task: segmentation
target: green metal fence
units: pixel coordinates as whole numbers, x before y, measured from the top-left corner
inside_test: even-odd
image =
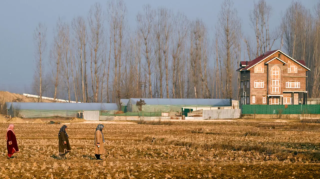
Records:
[[[242,114],[320,114],[320,105],[242,105]]]

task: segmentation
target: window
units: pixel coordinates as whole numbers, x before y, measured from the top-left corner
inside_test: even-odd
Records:
[[[247,81],[247,86],[248,90],[250,87],[250,83],[251,82]]]
[[[279,92],[279,87],[272,87],[272,92],[275,93],[279,93],[280,91]]]
[[[279,80],[272,80],[272,86],[276,86],[279,87]]]
[[[261,80],[258,80],[254,81],[254,88],[264,88],[264,82]]]
[[[278,66],[274,66],[273,68],[272,66],[271,73],[272,71],[271,76],[272,83],[271,88],[271,92],[274,93],[280,93],[280,68]]]
[[[286,88],[300,88],[300,82],[286,82]]]
[[[247,97],[246,102],[248,104],[250,104],[250,99],[251,98]]]
[[[291,97],[284,97],[284,104],[291,104]]]
[[[252,103],[255,104],[256,103],[255,96],[252,96]]]
[[[243,81],[241,83],[241,88],[243,89],[244,88]]]
[[[270,100],[272,105],[276,105],[279,104],[279,98],[271,98]]]
[[[280,71],[279,67],[276,66],[272,68],[272,79],[276,79],[274,80],[279,79],[280,79]]]
[[[264,95],[263,100],[263,104],[266,104],[266,97]]]
[[[255,67],[254,72],[257,73],[264,73],[264,66],[259,65]]]
[[[289,64],[288,73],[297,73],[297,66],[292,64]]]

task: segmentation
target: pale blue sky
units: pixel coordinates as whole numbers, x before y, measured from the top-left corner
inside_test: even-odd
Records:
[[[51,45],[53,30],[59,16],[68,23],[75,17],[80,15],[86,17],[90,8],[95,2],[100,2],[106,10],[107,0],[43,0],[16,0],[14,1],[2,1],[0,7],[0,90],[4,90],[8,91],[21,93],[27,90],[32,81],[35,69],[35,65],[33,33],[36,27],[39,22],[44,23],[47,27],[47,53]],[[161,7],[165,7],[177,12],[183,12],[190,20],[194,20],[198,18],[204,21],[210,33],[214,34],[214,28],[223,0],[124,0],[127,6],[128,14],[127,18],[130,29],[134,31],[136,22],[136,14],[141,11],[144,5],[149,4],[154,8]],[[237,10],[238,16],[241,20],[243,33],[247,36],[253,33],[249,19],[249,13],[253,8],[254,0],[234,0],[234,6]],[[267,0],[268,4],[272,6],[272,13],[270,21],[271,29],[273,29],[280,24],[281,18],[288,6],[291,4],[292,0]],[[299,1],[307,8],[311,10],[320,1],[316,0],[303,0]],[[44,57],[48,60],[48,55]]]

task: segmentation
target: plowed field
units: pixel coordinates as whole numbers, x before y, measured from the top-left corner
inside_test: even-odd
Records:
[[[20,153],[15,154],[16,158],[6,159],[5,135],[8,124],[0,124],[2,136],[0,140],[1,144],[0,149],[0,178],[293,178],[319,178],[320,144],[320,124],[265,122],[182,122],[173,123],[120,124],[106,124],[103,132],[106,141],[105,145],[106,153],[103,157],[103,161],[97,161],[94,157],[94,132],[97,124],[74,123],[68,124],[68,130],[72,151],[65,160],[58,157],[58,131],[62,124],[35,124],[29,123],[15,124],[15,132],[17,136]]]

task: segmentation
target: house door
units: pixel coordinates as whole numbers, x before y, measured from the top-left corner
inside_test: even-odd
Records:
[[[280,98],[274,97],[273,98],[269,98],[269,104],[272,105],[279,105],[280,103]]]

